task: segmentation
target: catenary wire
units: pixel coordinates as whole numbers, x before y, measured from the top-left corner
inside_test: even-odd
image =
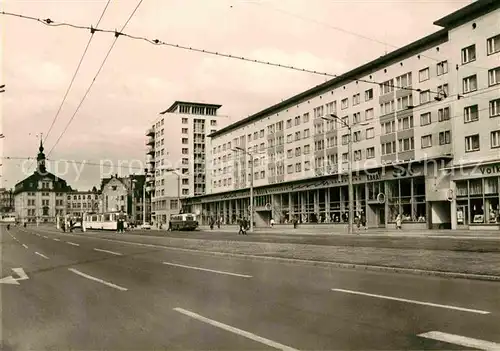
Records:
[[[158,46],[164,46],[211,55],[233,59],[260,64],[287,69],[318,75],[335,78],[343,77],[341,75],[335,74],[297,67],[293,66],[274,62],[248,58],[243,56],[229,54],[211,50],[207,50],[184,45],[176,44],[163,41],[156,39],[149,39],[145,37],[128,34],[121,31],[102,29],[79,25],[76,25],[64,22],[55,22],[49,18],[43,20],[35,17],[27,16],[9,12],[2,11],[0,14],[10,16],[36,21],[48,26],[67,26],[77,29],[92,30],[95,32],[99,32],[113,34],[116,36],[123,36],[132,39],[146,42]],[[369,84],[381,85],[383,83],[361,78],[345,78],[345,82],[363,82]],[[399,89],[421,92],[421,88],[403,87],[392,84],[387,85]],[[439,94],[439,92],[431,91],[432,93]]]
[[[55,143],[47,154],[47,158],[49,156],[58,144],[68,129],[85,100],[93,86],[96,80],[103,68],[121,33],[123,31],[130,21],[143,1],[144,0],[140,0],[127,20],[119,32],[115,32],[115,37],[109,49],[96,74],[92,80],[83,97],[77,107],[75,111],[66,125],[63,131],[58,138]]]

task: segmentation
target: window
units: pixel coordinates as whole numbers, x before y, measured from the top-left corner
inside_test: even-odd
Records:
[[[441,145],[450,144],[451,142],[451,131],[444,131],[439,133],[439,144]]]
[[[396,131],[395,126],[395,121],[390,121],[381,124],[382,129],[382,133],[386,134],[390,134],[395,132]]]
[[[309,113],[305,113],[303,116],[303,123],[305,123],[309,122],[310,116],[309,118]]]
[[[188,118],[182,118],[182,124],[188,124]]]
[[[309,129],[305,129],[304,132],[304,138],[309,138],[310,136],[310,131]]]
[[[471,122],[478,121],[479,117],[478,110],[478,105],[473,105],[464,108],[464,122],[467,123]]]
[[[361,122],[361,113],[359,112],[353,114],[353,124],[356,124]]]
[[[405,117],[398,119],[398,130],[406,130],[414,127],[413,118],[413,116],[407,116],[409,117]]]
[[[332,136],[332,137],[327,138],[327,147],[329,148],[337,146],[337,138],[336,136]]]
[[[464,95],[466,93],[472,92],[477,90],[477,77],[476,75],[472,75],[463,79],[463,91]]]
[[[409,138],[399,139],[399,150],[400,152],[404,152],[412,150],[414,150],[414,138],[412,137]]]
[[[259,133],[259,137],[262,138],[264,137],[265,133],[264,129],[261,129]]]
[[[301,172],[302,164],[300,163],[296,163],[295,166],[295,172]]]
[[[429,69],[428,67],[419,71],[419,81],[422,82],[428,80],[430,77],[429,73],[430,73]]]
[[[368,101],[373,99],[373,89],[370,89],[365,91],[365,101]]]
[[[411,106],[413,105],[413,100],[412,95],[408,95],[397,99],[397,109],[399,110],[403,110],[407,109]]]
[[[465,151],[468,152],[478,151],[480,148],[479,134],[475,134],[475,135],[466,136],[465,139]]]
[[[309,154],[310,152],[310,145],[308,144],[306,145],[304,145],[304,154]]]
[[[490,55],[492,54],[500,51],[500,34],[494,37],[487,39],[487,54]]]
[[[394,112],[394,101],[391,101],[384,103],[380,105],[381,107],[381,115],[385,115]]]
[[[443,121],[450,120],[450,111],[449,107],[447,107],[438,110],[438,120],[439,122]]]
[[[342,156],[342,162],[348,162],[348,153],[343,153]]]
[[[288,134],[287,137],[287,143],[291,143],[293,140],[293,136],[292,134]]]
[[[349,104],[348,103],[348,98],[344,98],[346,99],[342,99],[341,102],[341,109],[345,109],[348,108]]]
[[[500,83],[500,67],[498,67],[488,71],[488,80],[489,86],[491,86],[496,85]]]
[[[410,72],[408,72],[396,78],[396,84],[399,89],[408,87],[412,85],[412,73]]]
[[[314,118],[320,118],[324,116],[324,106],[318,106],[320,107],[316,107],[313,112],[314,112]]]
[[[258,132],[254,132],[253,135],[253,139],[256,140],[258,139]]]
[[[396,142],[394,141],[386,143],[385,143],[381,145],[382,156],[383,155],[387,155],[392,154],[396,152]]]
[[[182,154],[189,154],[188,149],[189,148],[182,148]]]
[[[348,116],[344,116],[343,118],[342,116],[342,126],[344,127],[348,125],[349,124],[349,120]]]
[[[499,148],[500,146],[500,130],[496,130],[498,131],[492,131],[490,135],[491,148]]]
[[[442,61],[437,64],[437,75],[439,76],[448,73],[448,62],[446,61]]]
[[[295,141],[297,141],[301,139],[301,132],[299,131],[297,132],[295,132]]]
[[[360,104],[360,93],[356,93],[358,94],[353,95],[353,106],[356,105]]]
[[[366,139],[370,139],[374,138],[374,128],[370,128],[366,129]]]
[[[316,151],[320,151],[324,149],[325,147],[325,145],[324,140],[318,140],[316,141],[315,142],[315,149]]]
[[[188,144],[188,138],[182,138],[182,144]]]
[[[420,125],[422,126],[426,125],[431,124],[431,114],[430,112],[426,112],[428,113],[421,114],[420,119]]]
[[[500,116],[500,99],[497,99],[489,102],[489,107],[490,117],[495,117]]]
[[[182,134],[188,134],[188,128],[182,128]]]
[[[365,110],[365,120],[370,120],[374,118],[374,109],[372,108]]]
[[[301,147],[296,147],[295,150],[295,156],[298,157],[296,156],[301,156]]]
[[[300,125],[301,120],[300,116],[296,116],[294,119],[294,125],[296,126]]]
[[[358,161],[362,159],[362,150],[355,150],[354,153],[354,161]]]
[[[389,94],[390,93],[394,91],[394,88],[393,79],[384,82],[380,85],[381,91],[381,95]]]
[[[476,50],[475,45],[476,44],[472,45],[463,49],[462,50],[462,64],[465,64],[476,60]]]
[[[304,170],[307,171],[311,169],[311,165],[310,161],[305,161],[304,164]]]
[[[288,165],[287,168],[287,173],[289,174],[293,173],[293,165]]]
[[[361,131],[357,131],[353,133],[353,142],[360,142],[361,140]]]
[[[332,101],[334,102],[327,103],[326,106],[326,113],[329,114],[336,113],[336,101]]]
[[[432,146],[432,135],[424,135],[426,136],[422,136],[421,141],[421,148],[427,148]]]
[[[375,156],[375,148],[373,147],[371,147],[366,149],[366,157],[367,159],[374,158]]]
[[[448,84],[442,84],[444,85],[439,85],[437,88],[437,92],[439,97],[444,98],[448,96],[449,96],[449,88]]]
[[[342,145],[347,145],[349,142],[349,134],[344,134],[346,135],[342,135]]]
[[[428,90],[420,92],[420,104],[424,104],[430,102],[430,90]]]

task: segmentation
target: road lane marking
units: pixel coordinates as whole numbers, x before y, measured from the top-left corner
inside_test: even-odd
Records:
[[[448,343],[481,350],[500,350],[500,343],[496,343],[462,336],[458,335],[435,331],[424,333],[417,335],[420,337],[431,339]]]
[[[101,249],[94,248],[95,251],[103,252],[119,256],[120,256],[123,254],[115,252]]]
[[[66,242],[67,244],[75,246],[79,246],[81,245],[76,243],[70,242]]]
[[[28,246],[24,244],[21,245],[25,248],[28,249]]]
[[[48,257],[38,252],[36,252],[34,253],[46,259],[50,259]]]
[[[162,264],[174,266],[191,269],[197,270],[206,271],[214,273],[230,275],[240,277],[248,278],[252,278],[252,276],[228,272],[221,271],[208,269],[197,267],[183,265],[165,262]]]
[[[178,307],[173,310],[195,319],[211,325],[233,333],[261,343],[263,344],[277,349],[291,351],[299,351],[291,347],[284,345],[254,334],[231,326],[208,318],[202,316],[193,312]]]
[[[95,281],[122,291],[127,291],[128,289],[114,284],[95,277],[91,276],[72,268],[68,268],[68,270],[74,273],[91,280]]]
[[[60,241],[60,239],[56,238],[52,239],[55,241]]]
[[[43,236],[43,238],[48,239],[48,236]]]
[[[379,298],[384,299],[393,300],[397,301],[429,306],[449,309],[480,314],[487,314],[491,313],[487,311],[471,309],[460,307],[455,306],[438,304],[434,303],[419,301],[401,298],[392,297],[388,296],[373,294],[356,291],[341,289],[331,289],[334,291],[347,293],[360,295]]]

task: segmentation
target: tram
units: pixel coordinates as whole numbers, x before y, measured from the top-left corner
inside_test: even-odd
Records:
[[[198,226],[198,222],[196,214],[188,213],[184,214],[182,214],[172,215],[170,218],[171,230],[195,230]]]
[[[107,212],[105,213],[88,213],[83,216],[83,223],[86,230],[110,230],[117,231],[118,221],[121,217],[124,221],[124,229],[128,229],[128,223],[126,215],[122,214],[119,212]]]
[[[0,223],[12,224],[16,223],[16,218],[17,218],[15,214],[11,213],[3,213],[5,214],[0,214]]]

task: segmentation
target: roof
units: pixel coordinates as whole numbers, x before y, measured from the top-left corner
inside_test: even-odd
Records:
[[[71,187],[67,185],[66,181],[49,172],[42,173],[35,171],[32,175],[19,182],[15,185],[14,194],[16,194],[28,191],[39,191],[42,189],[38,189],[38,181],[48,178],[54,182],[54,189],[43,189],[44,192],[50,191],[67,192],[72,191]]]
[[[407,45],[345,73],[290,98],[231,124],[209,135],[209,137],[213,137],[224,134],[239,127],[281,111],[286,108],[301,102],[307,99],[330,90],[336,87],[352,82],[396,61],[403,59],[410,56],[416,52],[448,40],[448,30],[442,29]],[[378,84],[378,82],[373,83]]]
[[[198,102],[179,101],[175,101],[168,109],[162,112],[160,112],[160,114],[164,114],[170,112],[174,112],[177,106],[181,104],[199,107],[212,107],[217,109],[221,107],[223,105],[215,104],[210,104]]]
[[[462,24],[470,21],[478,17],[488,13],[496,9],[500,8],[500,0],[478,0],[438,20],[434,22],[434,24],[448,29],[456,27]]]

